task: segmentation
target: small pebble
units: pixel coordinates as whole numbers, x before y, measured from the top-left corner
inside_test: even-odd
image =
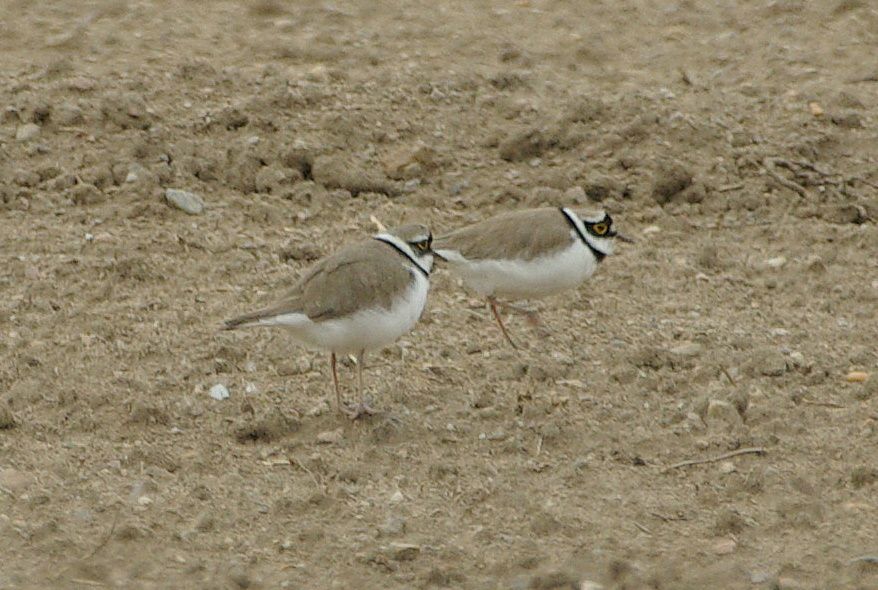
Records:
[[[702,346],[696,343],[689,343],[681,344],[670,349],[671,353],[677,356],[684,357],[694,357],[699,355],[702,350]]]
[[[39,136],[41,130],[39,126],[33,123],[28,123],[18,127],[16,131],[15,138],[17,141],[26,142]]]
[[[864,371],[852,371],[847,374],[845,378],[847,382],[854,383],[860,383],[864,382],[868,380],[870,375]]]
[[[225,385],[221,384],[216,384],[210,388],[208,393],[210,397],[218,401],[221,401],[230,398],[230,393],[228,389]]]
[[[735,472],[736,468],[735,464],[731,461],[724,461],[719,464],[719,469],[720,473],[725,474],[730,474]]]
[[[165,190],[165,197],[168,203],[191,215],[196,215],[202,213],[204,207],[204,203],[201,197],[191,192],[170,188]]]
[[[783,375],[787,370],[786,358],[779,350],[770,347],[766,347],[756,351],[751,359],[750,364],[754,372],[760,375],[771,377],[777,377]]]
[[[310,417],[316,417],[322,415],[330,410],[329,403],[325,400],[320,400],[315,406],[308,410],[307,415]]]
[[[318,434],[316,439],[318,443],[325,444],[336,444],[342,441],[344,436],[343,428],[339,428],[331,431],[325,431]]]
[[[716,555],[727,555],[733,553],[737,547],[737,543],[732,539],[722,539],[713,545],[713,550]]]
[[[309,372],[312,368],[310,360],[306,358],[297,358],[287,361],[281,362],[277,367],[277,373],[281,376],[293,376],[303,374]]]
[[[406,543],[391,543],[390,545],[391,557],[397,561],[411,561],[417,558],[420,552],[420,547],[417,545]]]
[[[774,257],[766,260],[765,263],[766,267],[773,269],[778,269],[783,267],[787,263],[787,259],[783,256],[777,256],[779,257]]]

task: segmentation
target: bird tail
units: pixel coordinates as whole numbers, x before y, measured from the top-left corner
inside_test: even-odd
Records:
[[[257,326],[261,323],[260,322],[266,315],[265,310],[260,310],[225,321],[221,329],[224,330],[232,330]]]

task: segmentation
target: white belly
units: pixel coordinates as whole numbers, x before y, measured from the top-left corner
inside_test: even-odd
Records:
[[[421,273],[414,273],[415,279],[405,293],[394,301],[390,309],[375,308],[358,312],[350,316],[324,321],[314,322],[301,313],[283,315],[261,321],[262,325],[282,326],[289,328],[296,339],[310,347],[333,351],[338,354],[356,353],[360,350],[370,350],[379,349],[392,343],[413,329],[421,315],[426,303],[429,286],[428,280]]]
[[[597,265],[596,257],[578,238],[571,246],[554,254],[527,261],[490,260],[472,261],[463,258],[458,252],[450,250],[438,250],[439,255],[446,259],[452,268],[470,289],[483,296],[495,296],[510,299],[527,299],[543,297],[576,287],[595,272]]]

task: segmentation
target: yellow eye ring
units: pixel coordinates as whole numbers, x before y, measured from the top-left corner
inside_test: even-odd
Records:
[[[605,235],[608,231],[608,225],[605,223],[598,223],[591,227],[594,233],[600,236]]]

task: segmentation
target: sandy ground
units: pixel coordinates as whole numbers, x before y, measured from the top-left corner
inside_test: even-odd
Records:
[[[878,588],[878,319],[878,61],[878,6],[867,0],[753,0],[748,2],[611,0],[356,2],[29,1],[5,0],[0,18],[0,588],[446,588],[479,589]],[[352,424],[332,413],[327,359],[274,332],[220,333],[221,320],[248,310],[293,281],[314,259],[375,230],[369,219],[425,222],[440,232],[497,212],[541,204],[604,207],[638,243],[623,247],[579,291],[540,302],[544,332],[513,316],[509,327],[525,346],[518,355],[505,344],[484,307],[440,268],[426,313],[416,330],[367,364],[367,385],[383,415]],[[188,190],[203,198],[204,211],[191,216],[165,203],[166,188]],[[356,370],[346,362],[341,379],[351,392]],[[219,383],[231,392],[223,402],[207,395]],[[707,464],[674,465],[744,451]]]

